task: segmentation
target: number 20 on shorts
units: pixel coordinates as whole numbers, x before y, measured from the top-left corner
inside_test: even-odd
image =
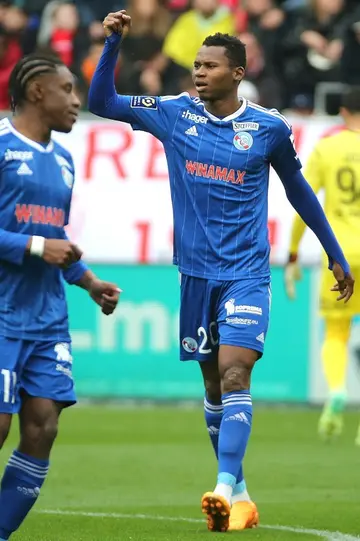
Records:
[[[206,329],[202,326],[198,328],[197,335],[202,338],[199,348],[199,353],[204,354],[208,354],[212,352],[213,347],[217,346],[219,342],[217,331],[217,325],[214,321],[210,323],[208,333]]]

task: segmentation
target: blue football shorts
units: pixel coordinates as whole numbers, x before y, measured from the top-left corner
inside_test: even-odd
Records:
[[[31,341],[14,339],[0,336],[0,413],[18,413],[21,407],[21,399],[23,392],[33,397],[44,398],[64,403],[65,407],[72,405],[76,402],[72,372],[72,365],[71,344],[67,342],[47,341]]]
[[[181,274],[180,332],[180,359],[184,361],[191,360],[204,361],[217,359],[219,345],[229,345],[243,347],[257,351],[260,358],[263,353],[266,336],[268,328],[271,303],[271,288],[270,279],[250,279],[231,281],[220,281],[197,278]]]

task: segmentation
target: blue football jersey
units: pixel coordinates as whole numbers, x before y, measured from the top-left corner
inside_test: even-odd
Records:
[[[291,128],[288,122],[278,111],[265,109],[256,104],[243,100],[237,111],[224,118],[218,118],[208,112],[200,99],[191,97],[187,92],[176,96],[152,97],[136,96],[119,96],[119,111],[112,117],[132,124],[133,128],[151,133],[163,142],[168,165],[173,209],[174,231],[174,262],[183,274],[201,278],[223,280],[264,277],[269,275],[268,200],[269,171],[271,164],[280,176],[293,173],[302,167],[295,150]]]
[[[64,289],[63,274],[59,268],[48,264],[40,258],[24,254],[26,244],[30,236],[39,235],[48,238],[66,238],[64,227],[68,222],[74,177],[73,161],[68,151],[54,141],[45,146],[32,141],[16,131],[8,119],[2,119],[0,123],[0,249],[0,335],[5,337],[33,340],[65,340],[69,339],[67,309]]]

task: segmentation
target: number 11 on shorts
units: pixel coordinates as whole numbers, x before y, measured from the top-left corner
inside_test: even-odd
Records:
[[[11,371],[7,369],[1,369],[1,373],[3,377],[3,403],[10,403],[15,404],[15,391],[17,380],[17,376],[16,372]]]

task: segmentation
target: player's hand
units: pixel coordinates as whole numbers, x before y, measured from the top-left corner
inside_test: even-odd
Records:
[[[353,294],[355,281],[350,271],[346,276],[342,268],[339,264],[335,262],[333,266],[333,273],[335,278],[337,282],[331,290],[332,291],[336,291],[341,293],[337,298],[338,301],[343,300],[346,304]]]
[[[302,279],[302,272],[300,267],[296,261],[291,262],[289,261],[285,267],[285,287],[286,293],[289,299],[294,300],[296,297],[296,282]]]
[[[66,269],[70,265],[80,260],[83,254],[79,247],[74,244],[68,240],[60,239],[45,239],[44,251],[42,257],[47,263],[61,267],[62,269]]]
[[[126,10],[121,10],[116,12],[110,13],[106,16],[103,22],[103,26],[106,37],[110,37],[114,33],[121,35],[124,39],[129,32],[131,25],[131,17],[126,14]]]
[[[91,284],[89,288],[89,293],[92,299],[102,308],[102,312],[106,315],[109,315],[113,313],[119,301],[120,295],[122,291],[118,286],[112,283],[103,281],[98,279],[94,279]]]

